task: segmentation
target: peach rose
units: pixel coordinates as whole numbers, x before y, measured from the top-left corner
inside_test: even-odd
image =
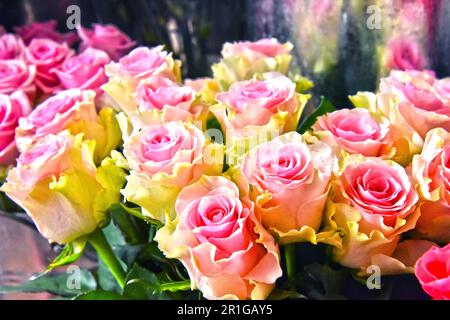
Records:
[[[106,76],[104,68],[110,61],[108,54],[104,51],[88,48],[80,54],[72,57],[67,60],[56,69],[53,70],[54,74],[58,77],[62,88],[67,89],[75,88],[84,90],[89,89],[96,91],[97,94],[101,93],[100,87],[108,80]]]
[[[442,248],[435,246],[428,251],[417,261],[415,274],[425,292],[426,292],[436,300],[450,300],[450,244],[449,244]]]
[[[47,99],[36,107],[28,116],[19,120],[19,125],[16,131],[16,140],[19,151],[25,150],[35,141],[40,138],[49,134],[56,134],[64,130],[69,130],[72,135],[83,133],[85,139],[96,141],[96,161],[99,161],[109,154],[110,151],[115,148],[120,141],[120,131],[114,114],[110,108],[104,108],[98,114],[94,103],[95,95],[95,91],[84,91],[77,89],[71,89],[62,91]]]
[[[24,44],[20,38],[15,35],[11,34],[5,34],[0,37],[0,60],[19,59],[23,58],[25,48]]]
[[[10,96],[6,95],[0,94],[0,166],[6,166],[14,163],[18,154],[15,143],[15,130],[18,124],[19,118],[27,115],[31,110],[30,102],[27,96],[21,91],[17,91]]]
[[[378,265],[383,273],[405,272],[407,268],[393,268],[401,264],[392,260],[393,255],[402,234],[414,228],[421,211],[417,210],[418,196],[411,181],[404,168],[392,161],[385,161],[379,158],[363,158],[359,156],[350,156],[343,160],[344,166],[333,184],[331,194],[327,206],[327,229],[339,230],[342,237],[342,244],[335,247],[333,252],[336,260],[344,266],[359,269],[363,275],[368,266],[374,264]]]
[[[70,32],[63,34],[57,31],[57,20],[50,20],[43,22],[35,22],[22,26],[15,28],[16,33],[22,38],[25,44],[29,44],[33,39],[49,39],[55,41],[59,43],[67,43],[70,47],[80,40],[75,32]]]
[[[160,221],[166,221],[174,218],[174,206],[176,197],[182,188],[198,180],[202,174],[220,174],[222,170],[223,155],[220,145],[211,144],[206,139],[202,131],[190,123],[176,122],[168,122],[163,124],[151,125],[125,139],[124,144],[124,153],[131,171],[127,179],[128,183],[122,192],[126,199],[141,206],[144,215]]]
[[[204,175],[198,182],[183,189],[176,200],[177,222],[168,224],[158,231],[155,239],[167,257],[179,259],[187,269],[190,276],[192,289],[199,288],[207,299],[263,299],[267,297],[274,286],[276,279],[282,275],[280,264],[279,250],[273,239],[256,219],[253,210],[253,203],[249,200],[244,187],[241,191],[234,183],[222,176],[209,177]]]
[[[420,195],[424,200],[420,207],[421,215],[416,226],[415,231],[420,237],[434,241],[444,243],[450,242],[450,142],[450,134],[441,128],[431,130],[427,135],[423,149],[421,154],[414,157],[412,164],[412,174]]]
[[[178,71],[174,70],[175,65],[176,65],[172,58],[172,55],[163,50],[163,46],[159,46],[153,48],[143,47],[139,47],[133,50],[125,56],[120,59],[117,63],[111,63],[107,68],[107,72],[109,76],[122,76],[135,79],[140,79],[147,78],[154,75],[162,75],[174,81],[178,80]]]
[[[180,110],[186,109],[185,105],[190,105],[194,97],[194,91],[189,87],[180,87],[174,82],[164,77],[155,76],[140,82],[137,89],[137,96],[136,94],[137,103],[142,110],[149,110],[153,109],[162,110],[165,106],[174,107],[178,106]]]
[[[35,90],[36,89],[34,83],[36,72],[36,68],[32,65],[28,65],[21,60],[0,60],[0,94],[11,94],[18,90],[24,91],[31,99],[34,98]]]
[[[243,41],[231,43],[225,43],[222,50],[222,56],[225,58],[229,57],[243,54],[247,56],[250,60],[256,60],[268,57],[275,57],[279,55],[285,55],[290,54],[292,49],[292,45],[288,45],[279,43],[274,37],[269,39],[261,39],[257,41],[253,42],[247,41]]]
[[[279,73],[265,73],[259,78],[255,77],[254,79],[235,83],[230,87],[229,91],[217,94],[216,99],[219,103],[209,108],[219,122],[223,131],[226,135],[228,149],[238,149],[240,144],[249,144],[246,142],[242,142],[239,140],[252,140],[256,137],[269,135],[276,136],[286,132],[296,130],[301,112],[309,96],[302,95],[295,93],[295,85],[290,79]]]
[[[243,174],[248,180],[251,187],[250,197],[255,203],[255,213],[261,217],[263,225],[274,232],[280,239],[281,243],[295,242],[305,240],[317,243],[315,232],[319,230],[322,220],[322,214],[326,201],[329,188],[329,180],[335,164],[335,158],[331,148],[324,143],[318,142],[310,145],[306,144],[301,135],[295,132],[289,132],[261,145],[255,147],[246,154],[241,165]]]
[[[343,150],[351,154],[360,154],[367,156],[376,157],[386,155],[390,146],[389,128],[390,124],[386,118],[373,116],[367,109],[342,109],[337,111],[321,116],[313,126],[314,132],[321,140],[332,146],[336,153]]]
[[[36,66],[36,84],[39,89],[46,94],[50,93],[51,94],[59,90],[60,90],[60,82],[57,76],[52,71],[60,66],[75,53],[73,52],[66,43],[61,44],[49,39],[33,39],[25,51],[25,59],[28,63]]]
[[[398,103],[397,107],[404,121],[410,126],[423,138],[431,129],[440,127],[450,131],[450,105],[441,99],[434,86],[435,80],[431,74],[427,72],[410,72],[392,71],[389,77],[381,79],[379,92],[384,93],[393,94],[396,98]]]
[[[82,41],[80,48],[81,52],[87,48],[92,48],[99,49],[108,53],[112,60],[117,60],[127,53],[130,49],[136,45],[136,42],[132,41],[129,37],[113,25],[109,25],[93,24],[93,29],[90,30],[81,26],[77,27],[78,34]]]
[[[251,79],[256,73],[276,72],[287,74],[292,58],[290,54],[293,47],[291,43],[280,44],[275,38],[270,39],[264,39],[254,42],[247,41],[231,43],[224,43],[222,51],[222,60],[212,66],[214,77],[222,91],[227,90],[234,82]]]
[[[120,109],[127,113],[134,112],[137,108],[135,98],[135,94],[138,85],[141,80],[154,76],[158,76],[167,78],[172,81],[179,82],[180,78],[180,62],[173,59],[171,55],[164,51],[162,46],[152,48],[140,47],[133,50],[117,62],[112,62],[106,66],[106,73],[109,78],[109,82],[101,87],[117,104]]]
[[[49,134],[40,139],[21,154],[17,161],[17,166],[9,171],[7,181],[1,188],[8,196],[24,209],[33,220],[42,234],[51,242],[68,243],[92,232],[99,226],[105,223],[105,212],[112,204],[120,200],[120,189],[124,181],[124,174],[123,170],[115,166],[111,159],[105,159],[100,167],[96,167],[93,160],[94,147],[91,141],[82,141],[81,135],[73,137],[66,130],[56,135]]]

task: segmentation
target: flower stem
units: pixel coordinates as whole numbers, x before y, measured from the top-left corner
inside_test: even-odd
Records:
[[[285,256],[285,260],[288,280],[292,288],[294,286],[293,281],[295,277],[295,244],[288,244],[284,246]]]
[[[108,268],[117,281],[121,288],[123,288],[125,284],[125,278],[126,274],[121,264],[104,235],[103,231],[100,229],[98,229],[89,236],[89,241],[96,251],[99,257],[105,264]]]

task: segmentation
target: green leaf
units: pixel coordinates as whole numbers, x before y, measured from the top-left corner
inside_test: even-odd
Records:
[[[94,290],[96,291],[91,291],[77,296],[73,299],[76,300],[128,300],[127,297],[121,295],[115,292],[108,291],[102,290]]]
[[[326,98],[322,96],[321,97],[321,101],[318,107],[316,108],[314,112],[309,115],[302,123],[297,130],[300,134],[302,134],[312,127],[312,126],[316,121],[318,117],[327,113],[335,111],[335,109],[331,102]]]
[[[124,295],[130,298],[137,299],[180,299],[183,297],[177,292],[182,291],[191,291],[190,280],[176,281],[172,281],[168,275],[164,273],[157,274],[139,266],[136,263],[131,270],[127,277],[127,283],[124,289]]]
[[[103,229],[103,231],[108,242],[111,246],[124,245],[126,244],[126,241],[121,231],[114,223],[110,223],[108,226]]]
[[[125,205],[126,204],[120,203],[119,205],[121,206],[123,210],[129,214],[130,214],[138,218],[156,226],[159,228],[163,226],[163,225],[160,221],[152,219],[142,214],[141,210],[138,208],[130,208]]]
[[[116,203],[110,207],[109,211],[113,220],[119,227],[125,235],[128,243],[134,244],[141,243],[145,241],[145,236],[141,232],[138,227],[135,223],[133,215],[130,215],[122,204]]]
[[[26,292],[30,293],[43,292],[48,292],[56,295],[65,296],[75,296],[90,291],[95,290],[97,286],[94,276],[88,271],[83,269],[79,269],[66,273],[52,274],[48,273],[39,277],[25,282],[17,286],[0,286],[0,293],[17,292]]]
[[[79,259],[83,252],[86,246],[87,240],[86,238],[81,238],[67,244],[62,251],[48,266],[47,271],[53,270],[54,268],[70,264],[74,262]]]

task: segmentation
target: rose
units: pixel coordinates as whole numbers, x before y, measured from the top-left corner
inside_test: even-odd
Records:
[[[25,47],[21,39],[16,36],[12,34],[5,34],[0,36],[0,60],[13,59],[22,59]]]
[[[153,109],[162,110],[165,106],[174,107],[178,107],[182,110],[188,109],[194,97],[194,91],[189,87],[181,87],[167,78],[155,76],[140,82],[137,89],[137,102],[140,108],[144,110],[149,110]]]
[[[383,78],[380,83],[380,93],[392,94],[396,97],[398,105],[397,107],[401,116],[401,120],[411,127],[424,139],[426,134],[431,129],[440,127],[450,131],[450,105],[446,104],[440,97],[433,85],[435,81],[430,73],[424,72],[421,73],[417,72],[413,73],[409,72],[393,71],[388,78]]]
[[[374,156],[372,157],[382,156],[386,154],[390,145],[389,128],[389,121],[383,117],[378,117],[378,119],[366,109],[342,109],[319,117],[317,121],[313,126],[314,134],[334,148],[338,152],[342,149],[351,154],[361,154],[365,156]]]
[[[189,271],[192,289],[199,288],[207,299],[262,299],[266,298],[274,286],[275,280],[281,276],[279,252],[274,240],[264,229],[255,217],[252,203],[245,192],[241,190],[242,194],[236,185],[224,177],[219,176],[213,177],[203,176],[199,181],[183,189],[176,200],[177,222],[168,224],[157,232],[156,239],[160,248],[168,258],[178,258]]]
[[[387,50],[387,58],[386,65],[389,70],[395,69],[402,70],[422,70],[426,67],[427,63],[427,59],[418,43],[411,39],[401,38],[397,38],[392,40],[388,43]]]
[[[78,34],[82,41],[80,46],[80,50],[84,50],[87,48],[94,48],[102,50],[108,53],[112,60],[117,60],[127,53],[131,48],[135,46],[136,42],[132,41],[129,37],[113,25],[109,25],[93,24],[93,29],[90,30],[81,26],[77,27]]]
[[[362,158],[358,156],[350,156],[343,160],[344,166],[333,185],[330,198],[327,205],[327,230],[335,230],[340,232],[342,237],[342,244],[335,247],[333,252],[336,260],[346,267],[355,268],[360,268],[362,273],[366,272],[366,267],[372,264],[376,264],[380,266],[383,273],[394,272],[404,272],[405,266],[394,268],[397,263],[392,262],[392,258],[401,234],[414,228],[420,212],[417,208],[418,196],[411,181],[404,168],[392,161],[385,161],[379,158]]]
[[[232,43],[225,43],[222,50],[222,60],[212,66],[214,77],[223,92],[233,83],[239,81],[251,79],[256,73],[273,72],[279,72],[283,74],[287,74],[292,57],[290,54],[293,45],[289,43],[281,44],[275,39],[264,39],[254,42],[248,42],[248,41]]]
[[[100,86],[107,82],[107,79],[104,68],[106,64],[110,62],[110,58],[106,52],[99,50],[88,48],[80,54],[72,57],[65,61],[63,64],[53,71],[59,79],[62,88],[67,89],[76,88],[85,90],[86,89],[90,89],[94,90],[98,93],[101,93]]]
[[[28,97],[21,91],[17,91],[10,96],[1,94],[0,95],[0,166],[6,166],[14,163],[17,155],[17,150],[15,144],[15,130],[18,124],[19,118],[27,115],[31,110],[31,106]]]
[[[264,58],[269,57],[273,58],[279,55],[288,55],[292,49],[292,45],[288,43],[286,44],[281,44],[274,38],[269,39],[261,39],[257,41],[253,42],[247,41],[243,41],[231,43],[225,43],[222,50],[222,57],[225,58],[242,54],[246,55],[249,59],[254,61],[260,59]]]
[[[428,251],[417,261],[415,274],[425,292],[426,292],[436,300],[450,300],[450,244],[449,244],[442,248],[435,246]]]
[[[25,51],[25,59],[28,63],[36,66],[37,73],[36,74],[36,85],[43,93],[53,93],[59,90],[60,83],[58,78],[52,71],[57,68],[75,53],[70,49],[66,43],[60,44],[59,43],[49,39],[33,39]]]
[[[286,77],[278,73],[266,73],[261,80],[255,79],[235,83],[230,87],[229,91],[217,94],[216,100],[226,107],[230,116],[223,118],[223,114],[216,111],[212,110],[216,116],[224,125],[224,130],[230,127],[234,129],[241,129],[247,126],[260,126],[267,125],[273,116],[280,111],[285,111],[290,113],[294,117],[296,116],[295,112],[298,107],[295,102],[295,84]]]
[[[240,148],[258,137],[272,135],[278,135],[296,129],[302,109],[306,103],[308,96],[297,94],[295,91],[295,84],[285,76],[279,73],[266,73],[251,80],[234,83],[227,92],[219,93],[216,98],[219,104],[210,107],[210,111],[215,115],[227,137],[227,144],[230,150],[238,155],[241,153]]]
[[[16,131],[16,140],[19,151],[25,150],[35,141],[40,138],[49,134],[56,134],[67,129],[74,135],[84,132],[84,138],[96,141],[96,161],[99,161],[109,154],[110,151],[115,148],[120,141],[120,130],[116,121],[114,113],[110,108],[103,108],[97,116],[95,103],[94,105],[95,92],[91,91],[84,91],[77,89],[71,89],[62,91],[47,99],[36,107],[27,117],[19,119],[19,125]]]
[[[269,142],[259,145],[248,152],[242,162],[242,171],[252,187],[250,197],[255,203],[255,212],[261,217],[263,225],[276,233],[281,243],[293,242],[305,240],[317,243],[315,232],[319,230],[322,220],[322,214],[326,201],[329,188],[329,179],[334,166],[334,154],[329,146],[319,141],[310,145],[306,144],[302,136],[295,132],[290,132],[276,138]]]
[[[117,63],[111,63],[107,69],[108,76],[122,76],[137,79],[142,79],[154,75],[162,75],[174,81],[178,80],[178,70],[173,70],[178,66],[172,58],[171,54],[164,51],[162,46],[152,48],[140,47],[133,50],[128,54],[120,59]]]
[[[141,206],[144,215],[160,221],[166,221],[174,218],[174,206],[176,197],[182,188],[198,180],[202,174],[220,174],[222,170],[223,154],[220,145],[211,144],[205,138],[202,131],[190,123],[176,122],[168,122],[163,124],[151,125],[125,139],[124,146],[124,154],[127,160],[131,171],[127,179],[128,183],[122,192],[126,199]]]
[[[17,90],[21,90],[25,92],[30,98],[34,98],[35,88],[34,81],[36,73],[36,69],[35,66],[25,64],[22,60],[0,60],[0,94],[11,94]]]
[[[215,98],[219,90],[217,83],[211,78],[198,78],[194,80],[190,79],[185,79],[185,85],[191,87],[199,96],[202,103],[209,106],[216,103]]]
[[[449,160],[450,156],[450,134],[441,128],[431,130],[427,135],[423,149],[420,155],[416,155],[413,159],[411,169],[413,177],[418,189],[419,193],[424,200],[420,208],[421,214],[414,231],[422,238],[444,243],[450,243],[450,164]]]
[[[142,128],[149,125],[173,121],[183,121],[206,120],[207,109],[204,105],[196,100],[196,94],[193,89],[188,86],[181,86],[165,77],[159,76],[154,76],[140,81],[134,94],[134,106],[126,111],[133,124],[138,128]]]
[[[120,59],[117,63],[113,62],[106,66],[106,73],[109,78],[109,82],[102,87],[102,88],[118,105],[122,110],[128,113],[136,110],[136,103],[134,97],[138,85],[140,80],[154,76],[160,76],[165,77],[173,81],[179,81],[180,75],[180,61],[174,61],[171,55],[162,50],[162,46],[152,48],[140,47],[133,50],[128,54]]]
[[[16,33],[21,37],[26,44],[28,44],[34,39],[39,39],[37,38],[45,39],[49,39],[61,43],[65,42],[70,46],[74,45],[79,40],[75,32],[69,32],[65,34],[60,33],[56,30],[57,26],[57,20],[50,20],[43,22],[34,22],[30,24],[23,26],[15,28]]]
[[[120,201],[119,191],[124,181],[124,174],[123,170],[115,166],[111,159],[104,160],[98,169],[95,165],[93,159],[93,147],[91,142],[82,140],[81,135],[73,137],[66,130],[56,135],[50,134],[45,136],[27,149],[19,156],[17,166],[9,171],[7,181],[0,189],[24,209],[34,221],[42,235],[51,242],[68,243],[92,232],[105,222],[105,212],[111,204]]]

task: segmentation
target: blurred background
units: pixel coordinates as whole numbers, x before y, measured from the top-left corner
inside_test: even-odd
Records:
[[[211,63],[218,60],[223,42],[246,39],[253,40],[265,37],[275,37],[282,41],[291,41],[294,45],[295,67],[315,82],[315,93],[326,94],[339,108],[348,104],[347,95],[360,90],[374,90],[379,78],[393,68],[427,68],[435,70],[439,77],[450,75],[450,1],[441,0],[199,0],[52,0],[0,0],[0,24],[12,31],[14,26],[26,24],[34,21],[57,20],[61,31],[67,31],[66,22],[69,15],[66,11],[70,5],[78,5],[81,10],[81,24],[89,26],[94,22],[115,24],[140,43],[147,45],[166,44],[184,63],[185,77],[209,76]]]

